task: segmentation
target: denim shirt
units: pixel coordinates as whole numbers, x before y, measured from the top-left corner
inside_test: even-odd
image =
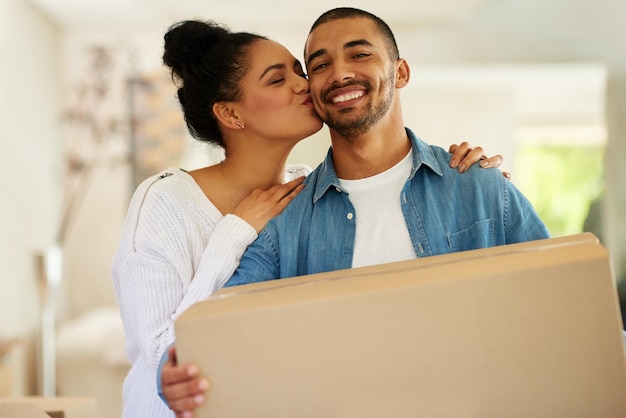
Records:
[[[405,129],[412,145],[413,167],[399,197],[403,213],[416,256],[423,257],[547,238],[548,231],[530,203],[512,183],[504,178],[499,170],[483,169],[475,164],[463,175],[449,166],[450,153],[437,146],[430,146],[415,136],[411,130]],[[331,147],[325,159],[306,179],[304,189],[280,215],[271,220],[242,257],[239,268],[225,286],[231,286],[349,268],[352,264],[357,216],[348,195],[341,187],[333,165]]]

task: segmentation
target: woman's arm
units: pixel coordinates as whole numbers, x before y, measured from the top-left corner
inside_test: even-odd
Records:
[[[242,217],[232,215],[222,216],[206,199],[188,175],[174,171],[167,175],[156,176],[140,186],[131,201],[120,244],[114,260],[113,273],[115,288],[127,338],[127,353],[133,366],[140,361],[152,370],[151,375],[155,375],[161,356],[174,340],[174,321],[190,306],[205,299],[225,283],[237,267],[241,256],[247,247],[257,236],[256,228],[260,228],[299,192],[300,179],[291,184],[277,187],[264,192],[256,192],[240,204]],[[250,212],[255,228],[241,218]]]

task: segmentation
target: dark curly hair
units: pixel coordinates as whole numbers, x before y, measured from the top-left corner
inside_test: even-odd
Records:
[[[163,63],[170,68],[173,81],[178,85],[178,96],[189,131],[194,138],[216,144],[224,147],[223,136],[212,110],[213,104],[223,101],[238,101],[242,95],[239,86],[241,80],[249,69],[249,51],[252,45],[259,40],[267,38],[260,35],[243,32],[233,32],[224,26],[212,21],[189,20],[178,22],[170,27],[164,37]]]

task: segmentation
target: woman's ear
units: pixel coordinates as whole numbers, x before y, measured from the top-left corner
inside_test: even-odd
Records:
[[[230,104],[223,102],[218,102],[213,105],[212,110],[217,120],[223,125],[228,128],[233,129],[240,129],[243,127],[243,123],[240,119],[237,112],[233,108]]]
[[[400,57],[396,64],[396,81],[395,88],[401,88],[405,87],[408,83],[410,78],[410,68],[406,60]]]

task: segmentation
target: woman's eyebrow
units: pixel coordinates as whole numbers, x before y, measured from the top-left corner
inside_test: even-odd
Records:
[[[276,64],[268,66],[263,72],[259,78],[260,81],[269,71],[276,69],[284,69],[286,68],[285,64],[281,63],[277,64]]]

